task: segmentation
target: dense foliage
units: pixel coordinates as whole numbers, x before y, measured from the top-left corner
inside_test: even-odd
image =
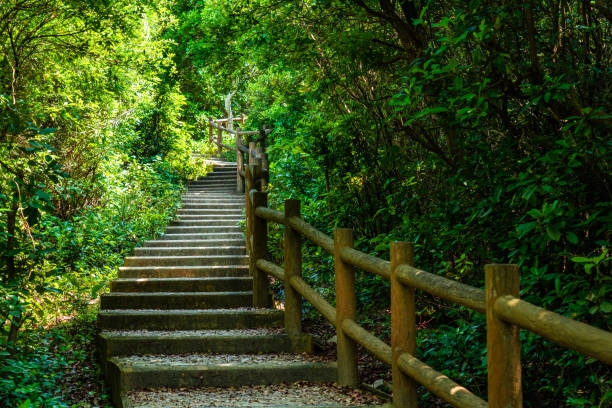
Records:
[[[271,123],[275,128],[270,143],[272,205],[280,206],[284,198],[301,198],[307,220],[328,232],[335,226],[354,227],[360,248],[386,257],[390,240],[416,241],[418,266],[476,286],[483,285],[483,265],[488,262],[517,263],[521,268],[522,297],[534,303],[609,330],[612,326],[610,234],[612,230],[611,130],[612,54],[609,46],[612,32],[611,7],[606,1],[583,2],[395,1],[390,0],[254,1],[177,1],[174,9],[180,24],[171,35],[178,45],[176,59],[182,92],[188,97],[190,118],[221,104],[210,96],[236,91],[236,108],[248,113],[253,127]],[[612,380],[608,367],[551,345],[523,332],[525,398],[532,407],[603,406],[612,403]],[[425,296],[420,297],[420,349],[426,361],[485,396],[484,319]],[[361,274],[359,294],[365,317],[388,306],[388,287],[378,279]],[[308,278],[317,286],[330,289],[333,279],[329,259],[313,248],[306,258]]]
[[[116,274],[116,268],[137,243],[160,232],[174,213],[179,201],[182,180],[203,172],[203,162],[191,154],[205,147],[192,139],[193,127],[183,120],[185,100],[174,77],[173,42],[160,37],[175,21],[163,2],[139,2],[124,0],[79,2],[68,0],[10,0],[0,2],[0,209],[0,402],[1,406],[67,406],[66,367],[82,360],[88,353],[67,357],[53,352],[45,339],[60,333],[54,328],[48,336],[41,331],[69,318],[92,314],[93,301]]]
[[[279,207],[287,197],[302,199],[304,218],[327,233],[337,226],[354,228],[358,248],[386,258],[392,240],[408,240],[417,243],[417,266],[475,286],[483,286],[483,265],[491,261],[520,264],[522,296],[531,302],[610,331],[611,320],[612,128],[612,6],[605,0],[586,2],[549,1],[315,0],[194,0],[134,1],[10,0],[0,2],[0,317],[0,387],[3,405],[63,405],[61,393],[49,393],[57,382],[51,373],[40,387],[32,371],[45,364],[48,354],[32,346],[31,328],[50,325],[60,316],[83,312],[137,242],[160,231],[177,204],[181,181],[203,170],[192,152],[208,148],[194,139],[208,115],[222,116],[222,96],[235,91],[234,112],[249,114],[249,127],[275,126],[269,142],[271,206]],[[525,400],[529,407],[602,407],[612,404],[612,379],[609,367],[522,332]],[[482,396],[486,396],[484,318],[431,297],[419,295],[419,352],[424,360]],[[361,272],[358,287],[362,323],[388,331],[388,284]],[[333,301],[332,261],[319,249],[308,247],[304,258],[306,278]],[[278,258],[283,241],[272,240],[271,251]]]

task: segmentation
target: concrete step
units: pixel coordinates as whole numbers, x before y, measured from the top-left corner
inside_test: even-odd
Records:
[[[191,186],[187,188],[186,193],[208,192],[215,191],[219,191],[223,192],[226,191],[235,192],[237,188],[236,186],[236,182],[230,183],[224,182],[222,183],[208,184],[200,186]]]
[[[204,215],[184,214],[180,214],[176,217],[175,221],[202,220],[200,221],[215,220],[223,220],[228,221],[226,220],[241,221],[245,219],[241,215],[235,214],[208,214]]]
[[[158,402],[163,401],[164,407],[190,407],[209,408],[213,406],[220,408],[233,408],[237,407],[250,408],[345,408],[349,407],[358,408],[392,408],[392,403],[382,404],[381,400],[364,391],[347,388],[341,388],[329,385],[313,384],[299,382],[295,384],[269,385],[264,388],[259,388],[257,393],[251,386],[239,387],[217,387],[191,388],[188,393],[181,390],[171,390],[167,389],[159,390],[131,391],[124,397],[124,407],[137,408],[147,408],[162,407]]]
[[[225,234],[232,233],[236,234],[242,232],[241,226],[238,225],[234,226],[170,226],[166,228],[166,235],[177,234],[202,234],[221,233]]]
[[[214,172],[207,174],[203,179],[190,181],[188,184],[190,185],[193,184],[198,184],[205,181],[209,180],[220,179],[231,179],[236,180],[236,175],[235,173],[227,172]]]
[[[202,239],[180,240],[163,240],[145,241],[142,248],[174,247],[214,247],[237,246],[245,246],[245,238],[234,239],[236,238],[228,239],[222,239]]]
[[[195,199],[207,198],[218,199],[236,199],[238,198],[245,199],[245,195],[243,193],[239,193],[235,191],[217,193],[209,192],[203,191],[205,192],[193,192],[185,193],[181,196],[183,200],[184,199],[194,198]]]
[[[246,204],[237,202],[235,203],[184,203],[181,209],[186,210],[190,209],[193,210],[204,210],[209,209],[217,211],[220,210],[230,210],[234,209],[242,210]]]
[[[166,228],[166,234],[193,234],[216,233],[237,233],[242,231],[241,227],[237,225],[233,226],[170,226]]]
[[[198,182],[200,184],[191,184],[187,186],[188,191],[194,190],[214,188],[217,187],[231,187],[236,188],[237,182],[235,178],[232,180],[227,180],[223,179],[217,180],[205,180]]]
[[[207,309],[183,310],[100,310],[98,317],[99,330],[202,330],[221,329],[225,330],[270,327],[280,327],[283,323],[283,312],[275,309],[243,309],[231,310]]]
[[[100,308],[103,310],[112,309],[210,309],[248,307],[252,305],[252,291],[239,292],[233,291],[231,292],[115,292],[103,294],[101,298]]]
[[[215,190],[236,189],[236,182],[228,182],[222,181],[224,182],[210,182],[203,185],[193,186],[189,186],[187,189],[187,193],[192,192],[208,191]]]
[[[230,199],[226,199],[222,200],[223,199],[213,198],[214,199],[204,197],[202,198],[184,198],[182,203],[183,205],[188,204],[215,204],[213,205],[222,204],[242,204],[243,208],[245,205],[245,201],[243,197],[238,197]]]
[[[225,184],[230,185],[236,183],[236,176],[211,177],[208,177],[200,181],[192,182],[188,184],[188,188],[205,186],[209,186],[219,184]]]
[[[234,164],[230,163],[226,163],[228,164],[217,165],[216,163],[211,173],[207,173],[209,174],[214,173],[212,174],[219,173],[236,172],[237,166],[234,162]],[[198,179],[202,179],[203,178],[207,176],[203,177],[199,177]]]
[[[263,385],[302,381],[322,383],[331,383],[337,381],[337,364],[332,362],[313,362],[308,360],[300,361],[296,358],[292,361],[285,361],[281,364],[271,359],[267,362],[260,362],[258,358],[250,361],[242,356],[238,361],[231,355],[222,355],[210,356],[196,355],[176,356],[152,355],[148,356],[113,357],[108,360],[106,377],[113,389],[113,402],[121,404],[121,395],[129,391],[153,388],[174,388],[224,386]]]
[[[197,219],[185,220],[181,219],[170,222],[170,226],[224,226],[238,226],[242,219],[240,218],[234,218],[232,219]]]
[[[182,203],[196,203],[219,204],[233,204],[240,203],[244,205],[245,201],[244,197],[222,198],[215,198],[199,197],[194,198],[184,198]]]
[[[179,331],[104,331],[99,333],[98,340],[104,360],[113,356],[159,354],[165,354],[169,355],[178,354],[203,353],[243,354],[272,353],[299,353],[312,351],[312,337],[306,334],[296,335],[289,335],[285,333],[277,333],[273,330],[261,329],[251,329],[249,330],[201,330]]]
[[[243,213],[244,209],[242,208],[235,208],[231,209],[216,209],[218,210],[212,209],[179,209],[177,212],[177,216],[188,215],[217,215],[230,216],[243,217]]]
[[[212,187],[200,189],[191,189],[186,192],[190,194],[195,193],[207,194],[208,193],[219,193],[229,195],[239,195],[236,190],[235,186],[231,187]]]
[[[188,187],[187,192],[205,192],[219,190],[224,191],[228,189],[236,189],[236,183],[226,182],[227,183],[212,184],[208,184],[201,186],[192,186]]]
[[[232,239],[244,239],[244,235],[241,230],[240,232],[233,232],[223,233],[219,232],[207,233],[175,233],[165,234],[161,236],[158,241],[188,240],[204,240],[217,239],[221,240]]]
[[[246,194],[242,193],[238,193],[236,192],[228,193],[201,192],[192,192],[191,193],[185,192],[181,195],[182,198],[189,197],[200,197],[217,198],[221,199],[241,197],[244,198]]]
[[[190,278],[213,277],[244,277],[249,275],[248,265],[214,265],[212,266],[129,266],[119,267],[118,277],[127,279],[132,278],[138,279],[155,278]]]
[[[213,175],[209,176],[202,180],[198,181],[194,181],[187,184],[187,187],[206,186],[212,183],[217,183],[221,182],[229,184],[238,182],[235,174],[228,174],[226,175]]]
[[[229,265],[244,265],[248,264],[248,256],[244,255],[209,255],[205,256],[138,256],[126,257],[124,266],[206,266]]]
[[[111,292],[213,292],[236,291],[248,291],[252,289],[252,277],[204,277],[202,278],[125,278],[116,279],[111,282]]]
[[[134,256],[143,256],[147,257],[156,256],[193,256],[222,255],[246,255],[246,249],[244,245],[241,246],[205,247],[157,247],[159,248],[143,247],[135,248],[134,252]]]
[[[199,202],[206,201],[210,201],[210,203],[218,203],[214,200],[225,200],[229,201],[233,203],[240,202],[245,203],[244,195],[232,195],[228,198],[229,194],[224,194],[227,198],[223,199],[216,197],[211,197],[207,194],[192,194],[188,196],[183,196],[182,201],[194,201]]]

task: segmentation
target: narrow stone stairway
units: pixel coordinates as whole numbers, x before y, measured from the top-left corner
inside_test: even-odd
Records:
[[[212,173],[189,184],[176,218],[160,239],[146,242],[129,257],[119,271],[119,277],[111,283],[111,292],[102,296],[99,315],[99,345],[106,382],[111,387],[113,403],[118,407],[140,407],[267,406],[346,406],[346,397],[333,390],[308,389],[313,386],[276,385],[274,389],[252,389],[257,386],[305,381],[312,383],[332,383],[336,378],[336,364],[312,355],[312,338],[307,335],[288,336],[282,329],[283,314],[281,310],[252,308],[252,279],[249,275],[244,237],[239,223],[243,218],[244,196],[236,193],[236,163],[216,161]]]

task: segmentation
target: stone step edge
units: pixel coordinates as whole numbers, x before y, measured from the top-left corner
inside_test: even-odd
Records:
[[[123,296],[136,297],[154,297],[152,296],[161,297],[178,297],[199,296],[203,297],[208,296],[212,297],[231,296],[243,296],[252,295],[252,291],[219,291],[215,292],[209,291],[204,292],[109,292],[102,295],[108,297],[119,297]]]
[[[124,366],[120,357],[111,357],[106,365],[106,373],[107,383],[111,386],[113,401],[120,407],[123,401],[121,397],[124,393],[159,385],[168,388],[176,388],[187,387],[196,383],[200,386],[253,385],[263,385],[304,380],[321,383],[332,383],[337,381],[337,366],[336,362],[326,363],[290,363],[280,366],[271,364],[231,365],[178,365],[162,367],[157,366],[137,365]]]
[[[151,250],[160,251],[183,250],[202,250],[200,251],[209,250],[236,250],[245,249],[245,245],[238,246],[197,246],[193,247],[185,246],[173,247],[169,246],[159,247],[139,247],[135,248],[137,250],[142,251],[140,250],[153,251]]]
[[[171,283],[174,282],[209,282],[211,283],[221,281],[251,281],[253,277],[247,276],[245,277],[187,277],[165,278],[117,278],[112,281],[117,282],[145,282],[145,283],[149,281],[162,282],[162,283],[167,282]]]
[[[311,335],[305,334],[290,335],[286,333],[250,334],[241,334],[238,329],[236,334],[201,334],[202,331],[192,331],[198,334],[191,334],[181,331],[175,335],[171,330],[162,335],[152,335],[145,332],[141,334],[121,334],[121,331],[103,331],[98,334],[97,341],[101,356],[104,362],[112,357],[127,355],[137,355],[160,354],[168,355],[177,354],[210,353],[235,354],[268,354],[281,352],[294,353],[311,353],[313,349],[313,340]],[[122,354],[123,350],[128,350],[128,354]]]
[[[176,270],[180,269],[201,270],[228,269],[233,269],[248,270],[249,266],[247,265],[204,265],[200,266],[190,265],[181,266],[171,265],[165,266],[120,266],[118,269],[121,271],[133,271],[156,270]]]

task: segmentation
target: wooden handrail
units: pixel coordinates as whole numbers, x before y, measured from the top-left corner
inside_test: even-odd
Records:
[[[211,121],[208,125],[215,129],[232,134],[237,135],[238,133],[238,131],[233,129],[229,129],[225,127],[219,125]]]
[[[332,306],[317,292],[305,282],[302,278],[294,276],[290,280],[291,286],[313,305],[328,321],[334,325],[336,325],[336,309]]]
[[[263,218],[269,221],[272,221],[278,224],[284,224],[285,220],[284,215],[282,212],[265,207],[257,207],[255,210],[255,215],[259,217]]]
[[[357,250],[352,248],[341,248],[340,253],[342,260],[364,270],[378,275],[387,280],[390,278],[390,263],[381,259]]]
[[[243,145],[239,144],[241,145],[237,145],[237,149],[242,152],[246,154],[249,154],[249,149]]]
[[[576,350],[606,363],[612,366],[612,333],[608,332],[539,307],[510,295],[506,295],[497,299],[493,306],[494,312],[506,321],[538,334],[547,339],[568,348]]]
[[[484,314],[485,312],[485,296],[484,291],[441,276],[417,269],[409,265],[404,264],[397,267],[397,274],[398,278],[403,284],[420,289],[437,296],[472,309]]]
[[[257,267],[268,273],[276,278],[280,281],[284,281],[284,269],[271,262],[267,261],[263,259],[256,260]]]
[[[210,126],[218,130],[219,130],[235,135],[257,135],[261,134],[261,131],[257,130],[253,131],[241,131],[227,128],[217,124],[215,121],[209,121],[209,126]],[[265,135],[272,133],[272,129],[264,129],[263,131]]]
[[[329,253],[333,253],[334,249],[334,243],[332,238],[317,229],[304,221],[301,218],[293,217],[286,220],[289,225],[311,241],[324,249]]]
[[[433,393],[456,407],[465,408],[488,408],[487,402],[474,395],[468,390],[441,373],[440,373],[408,353],[404,353],[399,357],[398,362],[399,367],[404,373],[423,385]]]
[[[382,361],[390,365],[392,364],[391,347],[366,330],[352,319],[347,319],[342,322],[342,327],[350,337],[365,348],[372,353]]]
[[[218,146],[224,148],[228,150],[234,150],[234,148],[228,145],[221,143],[220,143],[215,140],[213,140],[213,143]]]

